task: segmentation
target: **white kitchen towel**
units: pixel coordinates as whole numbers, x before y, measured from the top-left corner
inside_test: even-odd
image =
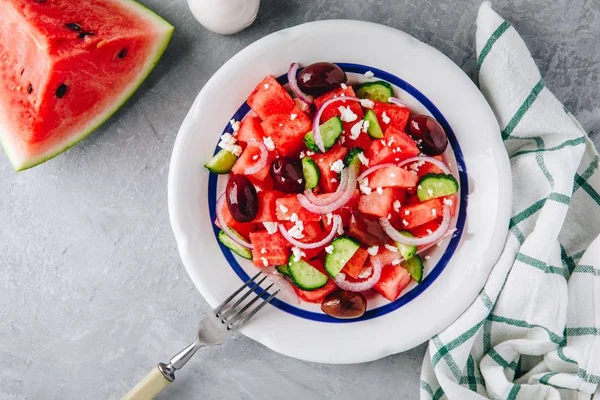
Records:
[[[488,1],[481,5],[477,20],[476,44],[480,88],[496,115],[510,160],[513,180],[513,204],[508,236],[503,250],[479,296],[454,323],[430,340],[421,375],[421,399],[589,399],[600,382],[600,230],[600,176],[598,155],[583,129],[545,85],[527,47],[515,29],[492,9]]]

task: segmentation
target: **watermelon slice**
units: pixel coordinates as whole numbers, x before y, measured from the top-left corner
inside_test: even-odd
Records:
[[[132,0],[106,0],[101,2],[68,0],[34,1],[7,0],[0,2],[0,114],[0,141],[14,168],[19,171],[35,166],[70,148],[92,132],[113,114],[133,94],[153,68],[167,46],[174,28],[154,13]]]

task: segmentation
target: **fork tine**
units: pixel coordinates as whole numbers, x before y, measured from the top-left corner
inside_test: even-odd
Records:
[[[278,289],[260,304],[248,313],[248,315],[244,316],[240,321],[234,322],[228,324],[227,329],[230,330],[235,328],[244,324],[251,318],[262,308],[272,300],[280,291],[280,289]]]
[[[249,286],[262,272],[263,271],[259,271],[259,272],[238,289],[224,301],[214,310],[214,314],[219,317],[219,314],[227,304],[241,292],[244,288]]]
[[[274,284],[273,282],[272,284],[265,288],[259,293],[249,302],[240,310],[229,320],[223,319],[223,323],[227,323],[228,325],[232,324],[234,320],[236,320],[251,306],[258,300],[260,299],[262,295],[268,291]]]
[[[236,311],[235,308],[240,304],[252,293],[255,288],[260,286],[268,277],[264,276],[261,280],[251,287],[249,287],[246,293],[241,297],[230,307],[223,313],[219,315],[217,315],[218,317],[223,319],[224,320],[232,313]]]
[[[248,313],[249,314],[245,316],[239,321],[233,322],[228,325],[228,329],[232,329],[242,325],[244,324],[251,318],[262,308],[267,304],[271,302],[271,300],[280,292],[279,288],[260,304]]]

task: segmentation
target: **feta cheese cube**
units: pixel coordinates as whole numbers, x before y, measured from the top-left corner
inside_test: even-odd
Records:
[[[263,224],[265,228],[269,234],[273,234],[277,232],[278,230],[278,223],[276,222],[263,222]]]
[[[385,124],[389,124],[391,121],[390,117],[387,115],[385,111],[384,111],[381,116],[382,120]]]
[[[273,151],[275,147],[273,140],[269,137],[264,137],[263,140],[263,142],[268,150],[271,151]]]
[[[366,108],[371,109],[374,107],[374,103],[372,100],[368,99],[360,99],[360,103],[362,107]]]
[[[339,106],[338,109],[340,113],[340,119],[344,122],[351,122],[355,121],[358,117],[350,108],[349,106],[345,107],[343,106]]]
[[[386,249],[387,249],[392,252],[396,253],[398,252],[398,248],[395,246],[389,244],[385,244]]]
[[[373,72],[369,70],[364,73],[364,76],[367,78],[372,78],[374,77],[374,73]]]
[[[358,138],[361,132],[363,124],[363,120],[361,120],[359,121],[351,127],[350,139],[355,140]]]
[[[365,156],[363,152],[361,152],[358,154],[358,158],[361,163],[365,166],[367,166],[369,165],[369,161]]]
[[[371,256],[373,256],[377,255],[379,250],[379,246],[375,245],[368,248],[367,251]]]
[[[330,245],[325,248],[326,253],[331,254],[333,253],[334,247],[333,245]]]
[[[339,173],[343,170],[344,166],[344,164],[342,160],[338,160],[331,164],[330,169],[332,171]]]

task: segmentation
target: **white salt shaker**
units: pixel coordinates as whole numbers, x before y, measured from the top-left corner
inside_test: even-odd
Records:
[[[191,11],[195,18],[206,28],[216,33],[224,35],[234,34],[243,30],[253,23],[257,15],[260,3],[260,0],[188,0],[188,4]]]

